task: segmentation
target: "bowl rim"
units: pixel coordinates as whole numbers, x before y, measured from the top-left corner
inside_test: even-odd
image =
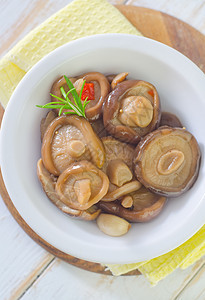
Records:
[[[183,221],[184,226],[180,226],[179,234],[174,239],[170,238],[168,242],[161,249],[157,248],[150,249],[151,255],[149,251],[142,253],[136,257],[135,251],[130,251],[129,258],[125,258],[124,252],[119,250],[117,257],[115,247],[111,250],[106,248],[103,258],[98,256],[98,247],[95,245],[89,245],[89,243],[83,245],[84,249],[83,253],[76,249],[83,246],[77,239],[71,239],[71,242],[75,244],[75,249],[70,249],[69,253],[59,246],[59,239],[53,242],[53,234],[48,233],[45,228],[55,230],[55,226],[51,226],[48,222],[43,230],[35,223],[36,217],[27,216],[27,211],[23,208],[19,206],[18,198],[18,194],[14,185],[14,180],[7,171],[8,165],[8,160],[3,157],[9,157],[10,152],[9,147],[12,143],[11,139],[8,139],[7,131],[12,132],[10,121],[10,115],[15,113],[16,100],[21,94],[25,84],[30,80],[30,76],[37,76],[40,71],[41,77],[65,60],[65,56],[58,54],[66,53],[68,59],[69,53],[73,48],[77,49],[77,55],[90,50],[91,45],[95,45],[98,48],[102,42],[109,48],[118,46],[127,48],[128,45],[132,45],[135,50],[137,49],[149,54],[149,46],[154,47],[154,54],[159,57],[159,48],[163,49],[166,54],[170,55],[174,58],[176,63],[182,64],[192,71],[192,75],[199,86],[204,90],[205,82],[204,73],[190,60],[185,56],[176,50],[166,45],[151,39],[144,37],[127,34],[100,34],[79,39],[68,43],[56,49],[44,57],[35,65],[30,69],[18,85],[15,90],[7,106],[3,119],[1,129],[1,138],[0,149],[2,174],[6,188],[14,205],[21,216],[32,229],[42,238],[47,242],[58,249],[66,253],[88,261],[104,263],[130,263],[148,260],[168,252],[174,249],[186,241],[198,231],[204,224],[204,215],[197,215],[197,211],[205,209],[205,201],[201,200],[199,209],[193,212],[192,217],[195,221],[193,224],[189,224],[188,229],[182,231],[188,223],[187,219]],[[55,234],[60,233],[56,229]],[[165,56],[161,59],[165,61]],[[35,81],[39,81],[36,77]],[[13,158],[11,156],[11,164]],[[20,104],[23,100],[20,99]],[[55,61],[53,57],[57,58]],[[138,41],[137,45],[134,44]],[[19,192],[23,192],[18,189]],[[203,199],[205,198],[205,193]]]

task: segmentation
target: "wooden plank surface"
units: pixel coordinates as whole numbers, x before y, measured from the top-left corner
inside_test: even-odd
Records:
[[[75,268],[55,259],[32,241],[15,222],[7,210],[3,202],[0,202],[0,299],[17,299],[24,294],[21,298],[28,299],[57,299],[63,296],[63,299],[87,299],[87,295],[92,299],[96,298],[90,294],[86,284],[91,288],[94,283],[98,282],[99,291],[94,294],[100,299],[104,299],[104,290],[106,290],[107,299],[115,299],[114,297],[120,294],[122,299],[128,299],[127,294],[133,297],[137,295],[139,299],[162,299],[160,295],[164,295],[164,300],[171,299],[205,299],[204,292],[204,263],[203,261],[184,271],[177,270],[158,285],[152,289],[143,277],[138,278],[122,279],[115,278],[109,279],[105,279],[103,275],[98,275],[86,272]],[[21,0],[19,6],[19,0],[8,1],[2,0],[0,3],[0,34],[1,40],[0,55],[4,54],[20,39],[33,28],[59,9],[66,5],[70,1],[66,0],[44,0],[46,1],[35,0],[29,1]],[[109,1],[112,3],[119,4],[126,3],[158,9],[171,14],[184,20],[205,34],[205,22],[204,1],[200,0],[184,0],[180,1],[176,0],[140,0],[138,1]],[[76,288],[76,281],[81,285],[81,295]],[[70,280],[74,284],[66,288]],[[15,28],[19,28],[14,33]]]
[[[26,300],[56,299],[65,300],[69,299],[76,300],[96,299],[105,300],[147,300],[151,299],[156,300],[164,300],[173,299],[198,271],[203,263],[202,261],[184,271],[177,270],[161,282],[156,287],[152,287],[143,276],[113,277],[104,275],[96,274],[79,269],[60,261],[57,258],[49,267],[24,295],[21,299]],[[61,280],[57,280],[58,277]],[[188,298],[183,298],[187,300]]]
[[[127,6],[128,5],[132,5],[145,7],[158,10],[166,13],[182,20],[186,22],[203,33],[204,35],[205,33],[205,1],[203,0],[157,0],[153,1],[147,0],[130,0],[126,1]]]

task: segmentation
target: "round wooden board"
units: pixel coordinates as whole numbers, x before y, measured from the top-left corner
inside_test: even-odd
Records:
[[[120,6],[116,6],[135,27],[145,36],[156,40],[173,47],[188,57],[200,67],[205,72],[205,36],[187,24],[173,17],[158,11],[140,7],[118,5]],[[0,193],[7,207],[15,219],[29,236],[49,252],[72,265],[79,267],[83,269],[102,274],[111,275],[110,271],[105,271],[105,268],[101,264],[85,261],[74,257],[62,252],[49,244],[34,232],[22,218],[14,206],[5,187],[1,172],[0,173]],[[125,274],[128,275],[136,275],[140,274],[138,270],[136,270]],[[2,119],[4,110],[0,104],[0,123]]]

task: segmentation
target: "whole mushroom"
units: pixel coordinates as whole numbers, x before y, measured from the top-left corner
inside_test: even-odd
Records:
[[[166,202],[166,198],[162,196],[157,195],[151,192],[144,187],[141,187],[139,190],[129,194],[125,197],[124,196],[121,200],[117,200],[113,202],[108,202],[100,201],[97,206],[104,212],[116,215],[127,220],[131,222],[146,222],[151,220],[157,216],[161,212]],[[132,205],[126,208],[123,203],[126,198],[129,198],[129,200],[132,200]]]
[[[183,126],[180,120],[179,119],[176,115],[169,112],[162,112],[161,115],[160,123],[159,126],[165,126],[174,127],[178,127],[183,128]]]
[[[118,83],[114,90],[108,96],[104,105],[103,112],[103,117],[104,125],[107,131],[112,135],[122,141],[130,143],[137,144],[143,136],[157,128],[159,124],[161,114],[159,97],[156,88],[151,84],[145,81],[139,80],[128,80],[121,83]]]
[[[94,132],[89,122],[85,118],[74,115],[64,116],[56,118],[51,122],[46,131],[43,138],[41,153],[43,162],[47,170],[51,173],[57,176],[61,173],[74,162],[82,160],[89,160],[93,162],[97,167],[101,168],[105,160],[105,152],[104,147],[101,141],[98,137]]]
[[[85,81],[84,91],[85,97],[88,90],[92,91],[92,96],[90,99],[90,92],[88,95],[88,100],[90,100],[86,107],[85,112],[86,116],[89,121],[94,121],[100,118],[102,114],[102,107],[105,100],[110,91],[110,84],[106,77],[102,73],[96,72],[90,72],[79,76],[75,78],[70,78],[71,81],[76,89],[76,90],[79,95],[84,81]],[[67,93],[69,89],[64,78],[65,77],[61,77],[55,81],[51,89],[51,94],[52,94],[58,97],[62,97],[60,89],[62,85]],[[69,94],[69,97],[72,102],[74,102],[71,94]],[[51,97],[53,101],[56,101],[55,97]],[[85,99],[81,98],[83,103]],[[85,89],[87,85],[87,90]]]
[[[93,220],[97,218],[101,211],[98,207],[94,205],[90,207],[86,210],[80,210],[74,209],[70,207],[61,201],[56,191],[55,192],[56,180],[57,180],[53,175],[49,173],[43,164],[42,158],[41,160],[40,158],[37,164],[37,173],[38,177],[47,196],[55,206],[63,212],[69,215],[70,216],[75,217],[86,220]]]
[[[137,145],[133,162],[136,177],[145,187],[158,194],[171,197],[175,197],[180,195],[192,187],[198,176],[201,155],[199,146],[196,140],[192,134],[183,128],[173,128],[166,126],[164,126],[150,133]]]
[[[87,161],[81,161],[71,165],[59,176],[57,180],[55,189],[61,201],[65,204],[74,209],[81,210],[85,210],[89,208],[93,205],[100,201],[107,192],[109,185],[109,180],[105,173],[98,169],[91,163]]]

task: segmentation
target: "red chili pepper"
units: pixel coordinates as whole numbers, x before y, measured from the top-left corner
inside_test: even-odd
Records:
[[[95,100],[95,94],[94,87],[94,83],[85,83],[82,93],[81,100],[84,101],[87,97],[88,99],[89,100]]]
[[[152,89],[148,91],[148,94],[152,96],[153,98],[154,96],[154,91]]]

